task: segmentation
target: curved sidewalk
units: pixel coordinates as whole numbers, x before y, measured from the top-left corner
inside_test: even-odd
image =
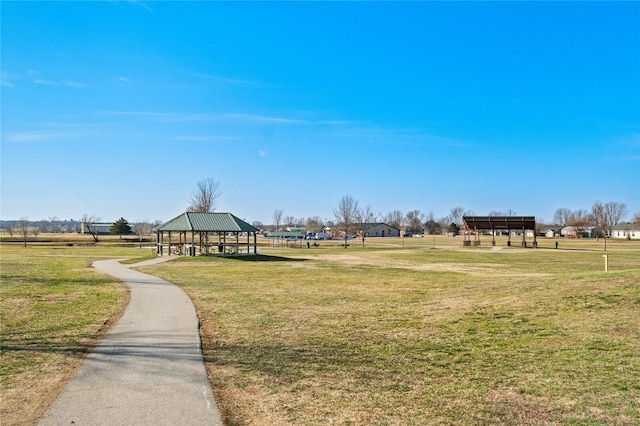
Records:
[[[115,260],[95,261],[94,267],[123,281],[131,289],[131,299],[124,314],[103,340],[88,356],[80,370],[66,386],[40,421],[37,425],[222,425],[221,416],[216,404],[204,365],[198,330],[198,321],[193,303],[180,288],[164,280],[129,269],[133,266],[158,263],[166,259],[159,258],[133,265],[123,265]]]

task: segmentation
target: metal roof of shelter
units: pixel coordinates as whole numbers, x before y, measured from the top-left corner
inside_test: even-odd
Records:
[[[469,229],[492,230],[498,229],[513,230],[522,229],[535,230],[535,216],[464,216],[463,220]]]
[[[269,238],[285,238],[289,237],[302,238],[306,235],[304,231],[275,231],[273,232],[268,232],[265,236]]]
[[[230,213],[202,212],[186,212],[153,229],[154,232],[255,232],[260,230]]]

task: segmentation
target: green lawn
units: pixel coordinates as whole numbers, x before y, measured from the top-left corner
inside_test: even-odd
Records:
[[[80,364],[88,351],[107,327],[109,321],[124,308],[128,295],[126,288],[109,277],[95,272],[90,266],[95,259],[118,257],[148,257],[150,251],[124,248],[96,248],[24,246],[13,244],[1,244],[0,249],[0,399],[0,416],[3,425],[31,424],[42,412],[68,378]]]
[[[259,261],[216,258],[189,258],[144,269],[181,285],[194,299],[201,317],[207,367],[229,425],[290,424],[299,425],[342,424],[408,425],[450,424],[640,424],[640,242],[608,241],[609,273],[604,272],[602,242],[561,240],[559,250],[507,248],[501,239],[496,250],[486,247],[462,249],[460,239],[441,237],[421,239],[367,240],[365,249],[355,242],[346,250],[328,242],[317,249],[263,249]],[[553,241],[541,241],[541,247],[553,247]]]
[[[179,284],[192,296],[201,318],[205,359],[228,425],[285,425],[365,424],[388,425],[461,424],[640,424],[640,241],[607,241],[610,272],[604,273],[603,240],[560,240],[560,250],[553,249],[555,240],[540,240],[540,250],[507,247],[503,238],[494,249],[489,238],[478,248],[462,248],[461,238],[368,239],[363,249],[359,240],[344,250],[337,241],[321,242],[319,248],[260,248],[261,256],[234,258],[202,257],[183,259],[142,269]],[[147,258],[149,251],[123,247],[26,247],[2,243],[0,250],[1,424],[31,424],[78,365],[107,322],[123,308],[127,295],[124,287],[89,267],[96,258]]]

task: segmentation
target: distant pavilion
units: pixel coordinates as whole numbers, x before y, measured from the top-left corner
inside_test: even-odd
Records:
[[[522,234],[522,247],[527,247],[526,232],[530,230],[533,234],[533,247],[537,247],[536,232],[536,224],[534,216],[463,216],[463,224],[464,246],[472,246],[471,235],[474,235],[473,246],[480,246],[480,236],[482,231],[491,231],[492,239],[492,245],[496,246],[495,236],[497,231],[507,231],[508,237],[508,246],[511,246],[511,235],[512,231],[520,231]]]
[[[153,229],[157,236],[157,255],[166,255],[177,254],[195,256],[197,252],[202,255],[217,253],[222,255],[237,254],[257,254],[257,234],[260,230],[230,213],[186,212]]]

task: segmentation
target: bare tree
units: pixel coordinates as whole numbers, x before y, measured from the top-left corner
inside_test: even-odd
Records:
[[[218,199],[222,194],[220,186],[220,182],[212,178],[207,178],[207,179],[199,181],[196,186],[191,195],[190,201],[189,211],[194,212],[214,212],[218,206],[216,204]]]
[[[507,209],[506,211],[494,210],[488,213],[488,216],[514,216],[516,215],[516,211],[512,209]]]
[[[277,231],[279,230],[283,215],[283,211],[279,209],[275,209],[273,213],[273,224],[275,228],[276,232]]]
[[[321,231],[323,226],[324,226],[323,221],[320,217],[316,216],[307,219],[306,222],[305,229],[306,227],[307,232],[320,231]]]
[[[399,210],[395,210],[391,212],[389,212],[386,216],[385,214],[384,220],[387,224],[391,226],[399,229],[403,226],[404,218],[404,214]]]
[[[606,228],[605,224],[606,220],[605,215],[605,209],[604,205],[600,202],[596,202],[592,207],[590,215],[591,220],[596,229],[596,237],[599,238],[602,234],[606,239]]]
[[[413,210],[406,213],[406,221],[408,225],[408,230],[412,232],[422,233],[422,223],[424,219],[424,215],[418,210]]]
[[[374,220],[374,214],[370,206],[368,205],[363,208],[358,210],[358,220],[361,226],[361,232],[362,244],[364,248],[366,235],[370,225]]]
[[[627,207],[624,203],[614,202],[609,202],[604,205],[604,226],[607,231],[609,235],[611,235],[613,227],[622,221],[627,214]]]
[[[344,232],[345,240],[344,247],[347,248],[348,244],[347,244],[349,233],[354,231],[355,223],[358,217],[358,201],[351,196],[343,196],[340,200],[337,207],[333,211],[336,221],[338,229]]]
[[[576,238],[582,237],[584,233],[590,224],[590,216],[587,211],[583,209],[580,209],[573,212],[570,217],[568,225],[572,226],[574,229]]]
[[[456,225],[461,226],[463,221],[463,216],[469,213],[463,208],[464,207],[458,206],[453,208],[451,208],[449,216],[449,220],[451,223],[455,223]]]
[[[572,215],[572,212],[567,208],[559,208],[554,212],[554,216],[553,219],[559,226],[564,227],[568,225]]]
[[[89,232],[92,236],[94,242],[98,242],[99,240],[96,227],[94,226],[99,219],[92,215],[91,216],[85,213],[79,220],[79,221],[85,232]]]
[[[640,213],[636,213],[633,218],[633,222],[636,223],[640,223]]]
[[[28,219],[23,217],[19,221],[17,226],[19,235],[21,235],[23,238],[24,243],[24,247],[27,247],[27,239],[29,232],[29,224]]]
[[[611,202],[605,203],[597,202],[592,206],[591,217],[593,223],[597,229],[598,235],[603,234],[603,236],[611,235],[612,228],[623,220],[627,213],[627,208],[625,204],[616,202]]]
[[[146,221],[142,222],[139,222],[134,224],[135,233],[139,236],[139,247],[142,248],[142,242],[145,236],[150,235],[151,235],[153,227],[154,226],[150,223]]]
[[[293,216],[287,216],[285,217],[284,218],[284,224],[286,227],[290,227],[295,226],[296,220],[297,219]]]
[[[440,234],[442,230],[441,224],[436,221],[433,212],[429,212],[424,225],[425,226],[425,230],[428,234],[433,235]]]
[[[40,220],[38,225],[39,231],[44,233],[49,232],[53,232],[51,231],[52,227],[52,223],[47,220]]]
[[[51,232],[55,233],[59,233],[61,232],[60,219],[55,216],[49,218],[49,221],[51,225]]]

